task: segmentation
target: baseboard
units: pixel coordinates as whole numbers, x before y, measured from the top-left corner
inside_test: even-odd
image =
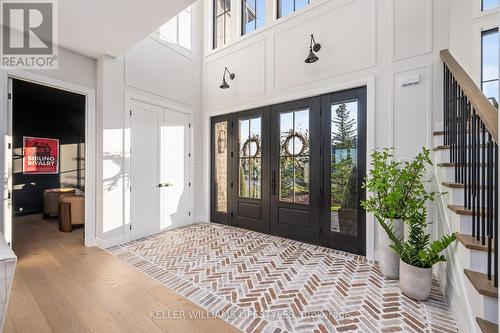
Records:
[[[95,246],[96,246],[102,249],[106,249],[115,246],[125,243],[125,242],[129,240],[123,235],[119,235],[121,236],[117,236],[103,239],[101,238],[96,237],[95,242]]]
[[[192,221],[194,223],[205,222],[209,222],[210,220],[208,216],[205,216],[201,215],[199,216],[193,216]]]

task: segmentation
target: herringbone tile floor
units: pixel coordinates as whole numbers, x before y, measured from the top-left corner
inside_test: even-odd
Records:
[[[113,254],[197,304],[245,332],[454,332],[459,331],[448,309],[448,305],[437,284],[433,286],[431,298],[425,302],[416,302],[401,294],[397,281],[389,280],[382,277],[377,266],[363,257],[321,247],[232,227],[209,223],[201,223],[164,232],[109,249]]]

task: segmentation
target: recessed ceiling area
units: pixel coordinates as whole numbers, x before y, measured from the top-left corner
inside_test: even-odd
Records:
[[[59,45],[76,52],[95,58],[105,54],[116,57],[120,55],[136,43],[173,17],[179,12],[191,4],[194,0],[150,0],[146,1],[128,0],[60,0],[58,4],[59,8]]]

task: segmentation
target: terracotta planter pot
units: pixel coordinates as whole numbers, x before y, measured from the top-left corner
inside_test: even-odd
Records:
[[[430,296],[432,284],[432,268],[421,268],[409,265],[401,260],[400,263],[400,280],[399,284],[403,294],[407,296],[412,299],[421,301],[425,300]]]
[[[384,277],[391,279],[399,279],[399,265],[400,259],[397,253],[389,246],[393,244],[383,229],[378,240],[378,247],[380,255],[379,258],[379,266],[382,273]],[[402,237],[404,232],[404,225],[402,219],[393,219],[391,223],[391,219],[386,219],[386,223],[393,224],[396,236]]]

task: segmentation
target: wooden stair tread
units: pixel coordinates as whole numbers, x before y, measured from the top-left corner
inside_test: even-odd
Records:
[[[450,145],[439,145],[433,148],[434,151],[445,150],[450,149]],[[482,144],[478,146],[482,147],[484,146],[487,147],[487,145],[484,145]],[[471,145],[468,145],[468,147],[471,147]]]
[[[461,189],[465,188],[465,184],[452,182],[442,182],[442,185],[446,187],[452,188],[456,188]],[[483,188],[482,184],[481,186],[480,184],[479,188]]]
[[[440,163],[437,163],[437,166],[440,167],[453,167],[458,166],[458,167],[462,166],[462,164],[453,162],[444,162]],[[472,165],[469,163],[464,164],[467,166],[468,166]],[[484,165],[484,163],[479,163],[479,165]]]
[[[476,320],[480,328],[483,333],[497,333],[498,331],[498,325],[494,323],[488,321],[478,317],[476,317]]]
[[[473,271],[464,268],[464,272],[467,277],[479,294],[490,297],[498,298],[498,288],[495,288],[492,280],[488,280],[487,276],[486,274]]]
[[[461,206],[449,204],[448,207],[448,209],[452,210],[455,214],[471,216],[473,215],[473,213],[472,209],[469,209],[463,206]],[[483,212],[481,210],[480,212],[480,216],[483,216]],[[486,211],[485,212],[486,214]]]
[[[476,250],[486,252],[488,251],[488,248],[487,243],[484,245],[473,236],[472,235],[468,235],[457,233],[455,233],[457,240],[464,245],[465,248],[472,250]]]

